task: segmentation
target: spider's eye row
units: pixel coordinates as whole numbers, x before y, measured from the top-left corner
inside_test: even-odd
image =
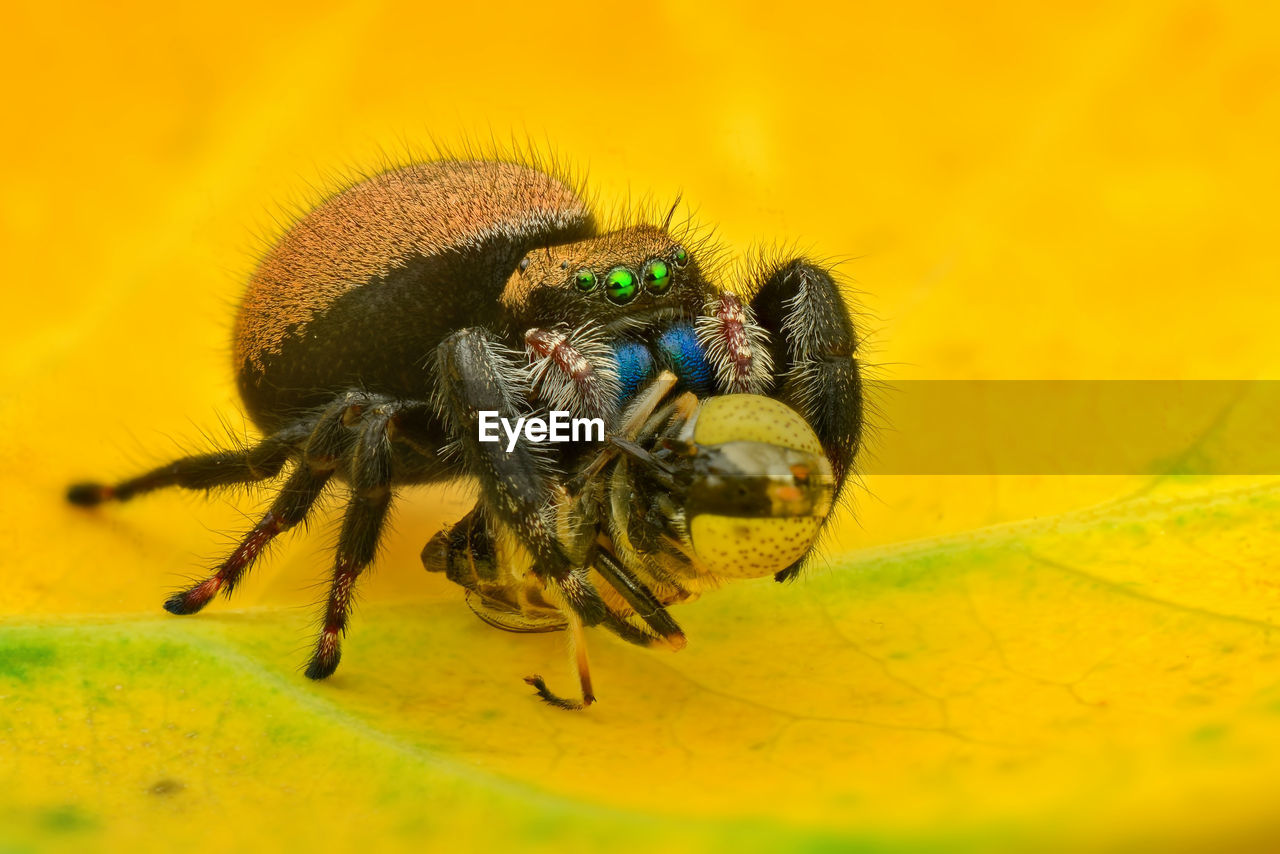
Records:
[[[642,281],[632,269],[621,265],[613,268],[603,278],[603,288],[606,298],[615,304],[622,305],[631,302],[642,292]],[[672,282],[672,271],[667,262],[658,258],[653,258],[645,265],[643,275],[643,287],[656,295],[663,295],[670,289]],[[586,268],[577,270],[572,280],[574,286],[579,292],[588,293],[593,291],[600,285],[601,281],[593,270]]]
[[[669,268],[665,262],[659,259],[652,259],[646,267],[644,277],[648,290],[659,295],[664,294],[670,287],[672,279]]]
[[[672,256],[674,263],[677,268],[682,268],[687,264],[688,258],[688,254],[683,247],[677,245],[673,251]]]
[[[616,304],[626,304],[635,298],[639,291],[635,274],[627,268],[619,267],[610,271],[605,280],[605,293],[607,298]]]

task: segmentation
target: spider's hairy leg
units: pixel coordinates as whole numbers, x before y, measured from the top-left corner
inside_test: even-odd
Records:
[[[774,385],[773,361],[769,331],[756,320],[752,306],[744,306],[735,294],[724,292],[709,300],[696,324],[697,338],[715,373],[717,386],[725,393],[767,394]]]
[[[488,512],[515,535],[533,558],[533,570],[563,603],[574,639],[583,698],[580,704],[563,701],[555,704],[567,708],[582,708],[594,701],[581,628],[608,621],[609,610],[581,567],[575,567],[558,540],[549,512],[556,497],[554,472],[547,459],[518,442],[508,452],[502,442],[479,442],[478,428],[480,411],[496,411],[500,418],[517,419],[529,395],[524,369],[515,358],[505,355],[483,328],[459,330],[438,347],[439,408],[469,472],[479,480]],[[538,692],[546,698],[552,696],[543,685]]]
[[[264,516],[242,539],[239,544],[209,577],[169,597],[164,604],[166,610],[179,616],[198,612],[219,592],[229,596],[255,560],[275,537],[304,521],[325,487],[347,448],[349,431],[344,425],[344,416],[348,409],[363,403],[363,396],[352,392],[326,408],[315,422],[298,463]]]
[[[862,379],[857,353],[859,338],[847,304],[830,270],[800,258],[775,266],[761,278],[751,305],[758,320],[770,333],[773,362],[778,382],[775,394],[803,416],[815,430],[832,464],[838,492],[846,479],[860,443],[863,423]]]
[[[194,490],[203,490],[270,479],[278,474],[300,443],[306,441],[311,426],[297,422],[245,449],[220,451],[184,457],[140,475],[114,484],[95,482],[75,483],[67,489],[67,501],[78,506],[90,507],[109,501],[126,501],[138,495],[171,486]]]
[[[525,332],[525,348],[529,361],[530,386],[534,396],[554,409],[569,411],[578,416],[611,420],[616,413],[621,390],[617,365],[609,348],[597,332],[588,327],[571,330],[565,325],[550,328],[531,328]]]
[[[312,679],[324,679],[334,672],[341,658],[341,639],[347,628],[355,583],[365,568],[373,561],[392,499],[393,458],[388,427],[394,414],[395,403],[373,405],[357,412],[349,411],[348,422],[358,418],[356,442],[350,456],[350,497],[342,524],[324,617],[315,650],[304,674]]]
[[[556,537],[547,513],[555,498],[555,474],[547,460],[524,444],[517,443],[509,453],[502,442],[478,442],[479,411],[496,411],[501,418],[516,419],[523,409],[527,394],[523,368],[513,359],[506,356],[483,329],[467,329],[454,333],[438,347],[439,407],[468,471],[479,480],[485,501],[494,517],[512,530],[533,557],[535,573],[562,593],[566,602],[588,627],[601,623],[607,610],[597,591],[573,566]]]
[[[832,466],[837,498],[848,477],[861,440],[864,421],[862,377],[857,355],[859,337],[848,305],[831,270],[804,259],[793,259],[764,269],[754,285],[751,306],[759,323],[771,334],[771,354],[776,376],[775,396],[796,410],[814,429]],[[774,576],[781,582],[797,576],[800,568],[800,562]]]

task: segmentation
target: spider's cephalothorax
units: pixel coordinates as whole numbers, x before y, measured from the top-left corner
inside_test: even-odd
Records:
[[[168,598],[165,607],[175,614],[195,613],[220,592],[228,595],[272,538],[303,521],[322,494],[340,481],[348,494],[324,619],[306,675],[323,679],[337,667],[357,577],[372,562],[396,486],[471,476],[481,485],[477,508],[450,536],[479,560],[494,541],[512,537],[527,557],[542,600],[574,628],[602,624],[626,636],[610,605],[620,594],[658,603],[652,590],[631,590],[625,554],[620,574],[594,575],[563,530],[555,508],[565,506],[563,482],[600,448],[578,444],[535,447],[477,440],[482,410],[515,419],[532,411],[556,409],[624,425],[627,406],[661,379],[696,399],[736,392],[770,396],[790,407],[811,426],[830,465],[836,494],[846,480],[861,434],[862,402],[856,335],[845,302],[828,269],[798,258],[760,268],[729,292],[701,265],[709,248],[654,223],[603,229],[572,184],[529,164],[450,159],[387,170],[332,196],[301,218],[264,257],[250,280],[235,323],[234,370],[246,409],[266,437],[250,448],[187,457],[116,485],[77,483],[67,497],[80,506],[125,499],[168,485],[204,489],[286,476],[269,510],[210,577]],[[683,637],[663,609],[656,633],[667,638]],[[575,517],[614,509],[578,502]],[[793,577],[801,559],[780,569],[779,579]]]

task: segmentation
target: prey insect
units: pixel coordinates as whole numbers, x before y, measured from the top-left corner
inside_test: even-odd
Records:
[[[782,571],[809,552],[832,507],[836,479],[815,433],[797,413],[769,397],[740,394],[699,399],[690,392],[677,393],[678,377],[665,370],[634,400],[606,445],[587,458],[580,470],[558,489],[554,525],[562,546],[575,564],[587,568],[586,580],[601,592],[607,611],[601,625],[631,644],[684,648],[687,638],[667,609],[729,579],[761,577]],[[562,708],[583,708],[594,701],[582,623],[574,613],[548,599],[528,553],[515,538],[493,537],[480,507],[457,525],[434,536],[422,553],[424,565],[467,589],[468,604],[485,623],[513,632],[569,631],[582,694],[580,702],[553,694],[539,675],[526,679],[546,701]]]
[[[188,456],[119,483],[84,482],[67,491],[72,504],[94,506],[173,486],[202,490],[282,478],[270,507],[209,576],[170,596],[164,607],[173,614],[194,614],[219,595],[230,595],[272,539],[304,522],[322,496],[341,491],[346,502],[319,629],[305,672],[312,679],[326,678],[338,667],[356,585],[376,554],[397,487],[471,477],[479,486],[476,508],[455,530],[475,532],[473,541],[512,539],[527,556],[537,597],[562,614],[569,625],[618,627],[616,599],[630,595],[626,576],[588,564],[577,540],[561,531],[566,482],[601,450],[597,442],[543,448],[478,441],[478,412],[510,419],[551,408],[617,425],[664,370],[697,400],[737,394],[766,396],[792,409],[812,430],[832,471],[834,497],[847,481],[863,428],[858,335],[833,272],[801,257],[758,264],[725,289],[709,242],[664,221],[603,225],[574,184],[534,164],[485,159],[445,159],[392,169],[357,182],[302,216],[264,256],[249,281],[234,324],[233,370],[245,409],[264,437],[251,447]],[[611,442],[609,457],[586,483],[640,471],[637,454]],[[589,527],[616,512],[582,497],[569,516]],[[635,564],[610,530],[619,565],[635,574]],[[805,554],[775,573],[780,580],[796,576]],[[650,473],[674,463],[653,447]],[[677,634],[649,624],[647,630],[678,644]]]

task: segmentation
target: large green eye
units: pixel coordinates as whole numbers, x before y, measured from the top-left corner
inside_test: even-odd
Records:
[[[673,253],[673,259],[675,264],[679,269],[685,266],[688,260],[688,255],[685,249],[680,246],[676,246]]]
[[[586,269],[582,269],[577,272],[574,279],[574,284],[577,290],[584,292],[588,292],[594,289],[598,283],[596,275],[593,271]]]
[[[634,273],[627,269],[619,267],[612,270],[605,279],[605,292],[608,299],[617,304],[624,304],[630,302],[637,295],[639,290]]]
[[[663,294],[669,289],[672,279],[667,264],[661,260],[656,259],[649,262],[646,268],[644,276],[647,289],[656,294]]]

